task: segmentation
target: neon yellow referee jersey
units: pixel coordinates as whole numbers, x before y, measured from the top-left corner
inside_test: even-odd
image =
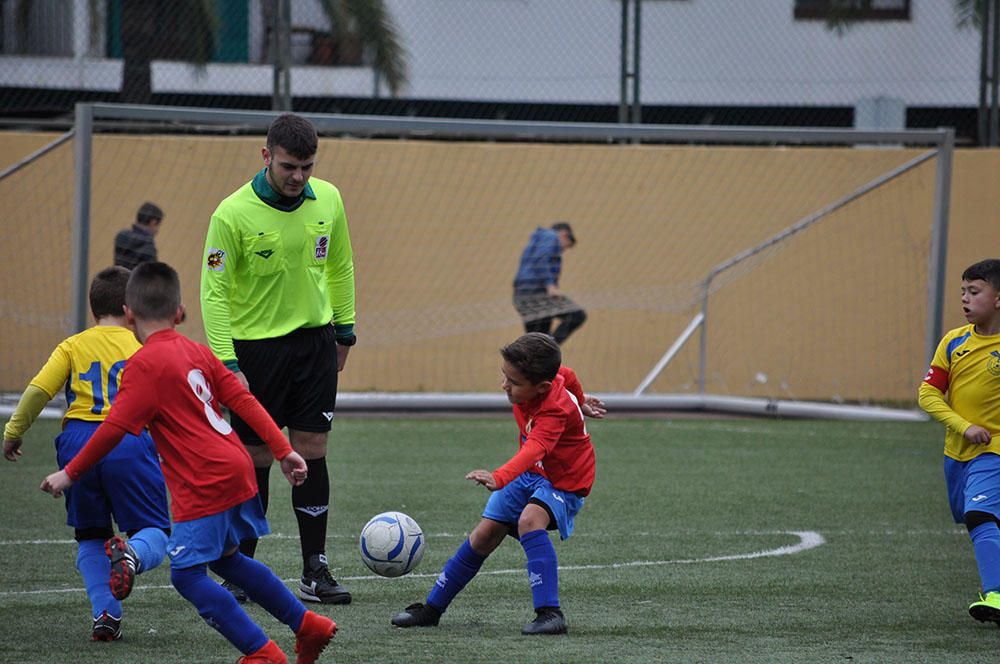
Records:
[[[301,202],[292,210],[282,210],[275,206],[276,197],[261,170],[256,177],[221,202],[211,218],[204,248],[200,295],[202,311],[209,346],[219,359],[233,367],[236,358],[232,339],[251,340],[281,337],[299,328],[320,326],[333,322],[338,336],[352,335],[355,318],[355,291],[353,257],[345,211],[339,191],[333,184],[313,177],[308,181]]]

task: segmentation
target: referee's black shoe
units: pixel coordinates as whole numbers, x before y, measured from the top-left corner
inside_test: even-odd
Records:
[[[299,595],[302,600],[330,604],[350,604],[352,597],[348,590],[334,579],[330,573],[325,554],[315,554],[310,556],[299,585]]]
[[[536,610],[536,618],[523,627],[521,633],[524,635],[551,635],[566,634],[568,630],[567,624],[563,614],[559,608],[553,607],[542,607]]]

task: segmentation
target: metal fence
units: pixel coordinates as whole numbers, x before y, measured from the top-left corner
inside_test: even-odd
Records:
[[[543,121],[719,125],[850,127],[889,130],[954,126],[959,144],[996,144],[1000,0],[881,0],[877,3],[840,0],[760,0],[754,3],[713,0],[173,0],[1,0],[0,5],[0,116],[9,124],[71,123],[73,104],[85,101],[262,110]]]

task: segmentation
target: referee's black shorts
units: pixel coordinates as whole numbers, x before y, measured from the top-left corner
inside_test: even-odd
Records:
[[[314,328],[301,328],[282,337],[257,340],[233,340],[239,366],[247,379],[251,393],[258,399],[280,428],[286,427],[307,432],[328,432],[331,428],[337,393],[337,352],[334,329],[331,324]],[[241,419],[233,412],[231,417],[232,427],[246,445],[262,445],[264,441]]]

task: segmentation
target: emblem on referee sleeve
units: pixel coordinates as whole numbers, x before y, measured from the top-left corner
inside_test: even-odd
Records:
[[[209,248],[206,258],[206,268],[211,271],[222,272],[224,268],[226,260],[226,253],[223,249]]]

